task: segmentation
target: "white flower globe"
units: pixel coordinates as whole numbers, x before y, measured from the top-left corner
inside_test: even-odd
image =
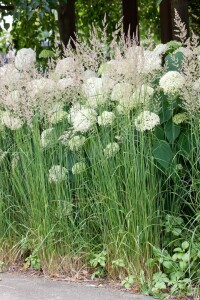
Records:
[[[36,61],[36,55],[35,51],[30,48],[23,48],[18,51],[16,56],[15,59],[15,67],[20,71],[27,71],[31,69],[35,63]]]

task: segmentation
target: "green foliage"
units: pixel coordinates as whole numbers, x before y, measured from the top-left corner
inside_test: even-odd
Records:
[[[122,285],[126,288],[128,289],[129,288],[134,284],[136,280],[135,276],[131,275],[127,276],[122,282]]]
[[[96,277],[100,277],[98,278],[105,276],[106,266],[107,255],[107,251],[103,251],[97,254],[93,254],[91,259],[89,261],[90,265],[95,268],[95,272],[93,272],[92,277],[93,280]]]
[[[40,270],[41,266],[40,265],[40,260],[37,255],[33,254],[32,254],[26,258],[25,261],[27,265],[31,268],[38,270]]]
[[[183,53],[181,52],[175,52],[177,53],[173,53],[173,56],[170,54],[167,55],[165,59],[165,61],[167,68],[168,71],[177,71],[181,69],[184,57]]]

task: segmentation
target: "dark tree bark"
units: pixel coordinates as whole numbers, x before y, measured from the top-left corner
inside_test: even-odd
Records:
[[[75,34],[76,30],[75,21],[75,1],[77,0],[68,0],[67,3],[62,1],[63,0],[59,0],[58,17],[58,24],[60,35],[61,40],[66,48],[71,38],[75,40]],[[74,48],[75,46],[72,40],[71,43],[71,44]]]
[[[139,30],[138,11],[138,7],[137,0],[122,0],[123,14],[124,19],[123,17],[124,32],[127,37],[130,33],[131,38],[132,37],[134,36],[138,38],[138,42],[139,40]]]
[[[187,35],[189,36],[189,19],[188,4],[188,0],[163,0],[160,5],[160,14],[161,34],[161,39],[162,43],[165,43],[170,41],[171,40],[178,40],[178,39],[175,34],[175,25],[174,21],[175,13],[175,9],[176,9],[183,23],[184,22],[185,23],[187,31]]]
[[[172,40],[172,29],[171,12],[171,5],[170,0],[163,0],[160,5],[160,16],[161,34],[161,41],[162,43],[166,43],[171,40]]]
[[[14,6],[12,5],[7,5],[3,6],[5,5],[0,5],[0,10],[5,11],[5,10],[9,11],[14,10]]]

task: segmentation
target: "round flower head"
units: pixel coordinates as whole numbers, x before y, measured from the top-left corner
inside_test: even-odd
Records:
[[[56,87],[56,86],[55,82],[51,79],[45,78],[41,78],[39,79],[35,79],[31,81],[30,82],[28,86],[28,90],[30,94],[30,96],[34,98],[38,97],[38,98],[44,94],[49,94],[54,92]]]
[[[131,105],[126,105],[120,104],[116,106],[116,111],[117,109],[118,114],[122,115],[126,115],[130,113],[128,112],[130,112],[132,108]]]
[[[63,121],[63,120],[67,119],[68,115],[68,113],[66,111],[60,110],[55,112],[49,117],[49,122],[52,124],[56,124]]]
[[[10,64],[7,64],[2,67],[0,67],[0,82],[4,85],[16,85],[18,82],[20,78],[20,72],[16,69],[14,65]]]
[[[71,139],[72,133],[73,132],[67,131],[63,132],[63,133],[59,138],[58,140],[65,146],[67,146],[70,139]]]
[[[158,52],[151,51],[149,50],[145,50],[144,52],[143,50],[143,55],[140,55],[138,58],[138,65],[137,63],[138,72],[144,74],[148,74],[161,69],[162,67],[162,60]]]
[[[51,144],[53,140],[53,134],[54,128],[49,128],[45,130],[41,133],[41,146],[44,148],[50,145],[51,145]]]
[[[49,181],[52,183],[59,183],[65,180],[67,180],[68,176],[68,170],[66,168],[59,165],[55,165],[51,167],[49,171]]]
[[[153,95],[154,91],[154,89],[149,86],[145,85],[142,85],[141,88],[139,88],[134,92],[132,96],[132,100],[131,102],[133,107],[137,106],[137,104],[149,104],[149,102]]]
[[[177,125],[182,123],[186,121],[188,118],[186,113],[179,113],[173,116],[173,123],[177,124]]]
[[[168,49],[170,47],[166,44],[158,44],[153,51],[155,54],[160,55],[164,54]]]
[[[193,83],[192,87],[194,91],[199,92],[200,92],[200,78],[198,79]]]
[[[72,151],[77,151],[81,149],[85,143],[86,139],[84,136],[75,136],[71,138],[68,142],[69,149]]]
[[[132,85],[128,83],[117,83],[114,87],[112,91],[111,98],[112,101],[117,101],[121,104],[125,105],[130,103],[130,100],[132,92]]]
[[[97,106],[102,104],[106,102],[106,98],[103,94],[103,88],[102,79],[100,78],[99,78],[94,77],[87,79],[85,84],[83,84],[83,91],[87,99],[87,101],[86,102],[89,107],[96,108]]]
[[[115,118],[115,114],[112,112],[105,111],[99,116],[98,117],[98,124],[102,126],[109,126],[113,125]]]
[[[31,70],[36,61],[36,55],[35,51],[30,48],[23,48],[18,51],[16,56],[15,59],[15,66],[18,70],[22,71],[26,71]]]
[[[18,118],[13,116],[10,112],[6,111],[2,113],[2,124],[6,126],[8,128],[12,130],[16,130],[21,128],[23,126],[23,122],[22,120]]]
[[[95,110],[90,108],[86,108],[80,107],[79,109],[77,105],[77,109],[76,107],[72,107],[71,111],[70,109],[69,119],[72,124],[73,128],[73,129],[76,133],[78,131],[82,132],[86,132],[92,128],[96,122],[97,116],[97,114]]]
[[[55,68],[55,72],[60,78],[63,77],[68,77],[70,72],[71,74],[74,70],[75,72],[75,62],[73,58],[71,57],[66,57],[68,58],[64,58],[58,61],[56,66]]]
[[[120,148],[119,147],[118,143],[114,142],[113,143],[109,143],[104,150],[104,154],[106,158],[109,158],[114,156],[118,153]]]
[[[12,106],[14,103],[15,105],[20,102],[21,96],[20,92],[17,90],[15,90],[13,91],[7,95],[6,99],[6,103],[9,107],[13,107]]]
[[[135,126],[137,131],[142,131],[151,130],[155,128],[155,126],[159,125],[160,123],[160,119],[158,115],[149,111],[143,111],[143,112],[139,114],[137,118],[135,120]]]
[[[183,54],[184,56],[188,58],[192,57],[193,55],[192,49],[191,51],[189,48],[183,47],[179,47],[178,50],[177,48],[175,52],[174,50],[174,54],[178,52],[184,53]]]
[[[68,88],[73,87],[75,86],[75,82],[74,78],[68,77],[70,78],[63,78],[58,80],[57,85],[58,90],[63,91],[67,90]]]
[[[74,175],[83,173],[86,169],[86,166],[84,162],[79,162],[75,164],[74,164],[72,168],[72,172]]]
[[[85,71],[84,70],[83,78],[86,82],[89,78],[97,78],[98,76],[98,74],[96,72],[89,69]]]
[[[175,71],[169,71],[160,78],[159,84],[160,86],[163,90],[165,94],[173,95],[179,93],[180,91],[183,87],[185,83],[185,79],[184,78],[179,72]]]

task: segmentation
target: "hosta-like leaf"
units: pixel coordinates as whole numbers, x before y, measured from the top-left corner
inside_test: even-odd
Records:
[[[153,155],[154,157],[164,169],[167,169],[169,166],[173,158],[173,153],[170,146],[166,141],[162,140],[155,142],[153,146]]]
[[[168,121],[165,127],[165,133],[167,138],[170,143],[172,143],[176,140],[180,133],[180,126],[175,124],[170,120],[171,121]]]
[[[168,54],[165,59],[165,63],[167,67],[167,71],[179,71],[181,69],[184,58],[184,56],[182,52],[177,52],[173,54]]]

